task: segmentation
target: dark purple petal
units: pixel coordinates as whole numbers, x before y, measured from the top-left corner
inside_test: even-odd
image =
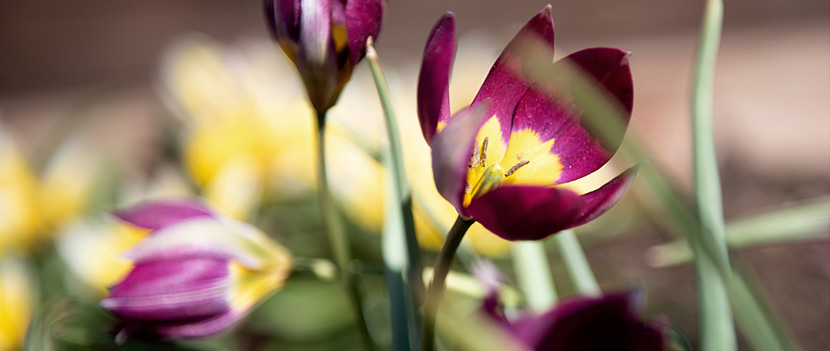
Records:
[[[278,39],[284,38],[294,43],[298,42],[300,38],[300,17],[301,13],[300,4],[300,0],[266,0],[266,15],[269,16],[269,22],[272,17],[274,21],[274,28]]]
[[[631,351],[657,351],[663,349],[662,331],[644,324],[637,316],[641,303],[635,294],[627,294],[612,294],[594,298],[580,298],[560,303],[550,311],[541,315],[522,319],[513,325],[513,330],[518,338],[535,351],[591,351],[608,350]]]
[[[626,117],[626,124],[632,111],[633,103],[633,84],[630,69],[629,59],[631,52],[615,48],[598,47],[586,49],[576,52],[564,58],[561,62],[568,62],[576,65],[593,78],[604,88],[605,92],[610,93],[616,100],[627,114],[622,117]]]
[[[113,212],[114,216],[133,225],[151,230],[155,230],[189,219],[203,217],[214,217],[214,213],[206,206],[202,203],[191,199],[168,199],[164,200],[150,201],[143,202],[125,209]]]
[[[468,165],[475,142],[475,138],[485,119],[484,110],[487,106],[480,106],[476,108],[471,107],[460,111],[450,118],[446,127],[434,136],[432,144],[432,160],[433,174],[437,190],[446,199],[451,203],[462,216],[466,216],[463,203],[467,180]]]
[[[548,5],[527,23],[511,41],[494,64],[472,104],[487,102],[489,107],[486,115],[490,116],[497,115],[502,128],[503,140],[507,141],[510,135],[513,113],[520,100],[535,79],[550,66],[553,60],[554,29],[550,5]]]
[[[473,200],[467,208],[467,213],[486,228],[502,238],[512,241],[521,240],[539,240],[572,226],[573,221],[582,209],[582,201],[579,195],[565,188],[529,186],[501,186]]]
[[[436,131],[439,121],[446,121],[450,116],[449,93],[449,82],[456,49],[455,26],[455,19],[453,13],[447,12],[438,20],[432,29],[426,43],[419,77],[417,97],[418,109],[418,115],[422,131],[427,144],[431,144],[432,138]]]
[[[579,226],[592,220],[604,213],[619,201],[629,188],[640,165],[638,164],[619,175],[598,189],[580,196],[584,204],[581,211],[568,228]]]
[[[550,93],[554,100],[563,105],[568,106],[574,120],[579,121],[579,126],[574,125],[562,133],[568,136],[568,131],[576,131],[580,126],[585,132],[579,131],[573,147],[563,142],[560,152],[579,154],[580,145],[591,148],[602,147],[609,158],[618,149],[630,119],[633,101],[633,87],[628,57],[630,52],[612,48],[593,48],[583,50],[570,55],[554,64],[550,75],[545,77],[550,80],[548,85],[554,87]],[[564,174],[560,182],[566,182],[580,177],[579,172],[568,175]],[[590,162],[580,168],[590,172]],[[591,138],[597,140],[590,143],[585,138]],[[601,105],[596,99],[605,99]],[[601,108],[604,104],[612,109]]]
[[[377,39],[381,27],[383,12],[383,4],[382,0],[348,0],[346,3],[346,23],[348,35],[348,39],[349,51],[352,64],[356,64],[364,57],[366,42],[369,36]]]
[[[185,257],[178,259],[153,261],[136,264],[124,280],[112,288],[108,297],[101,301],[102,307],[123,318],[147,321],[173,321],[206,318],[218,315],[229,309],[229,262],[225,260],[208,258]]]
[[[630,117],[632,92],[631,78],[627,63],[627,53],[616,49],[599,48],[580,51],[556,63],[532,85],[520,102],[517,108],[512,130],[533,129],[543,141],[556,139],[550,151],[558,156],[564,168],[556,184],[568,182],[580,178],[597,170],[608,161],[619,145]],[[591,122],[585,115],[592,102],[581,96],[581,90],[570,86],[581,67],[590,74],[591,84],[594,80],[604,86],[603,91],[611,92],[618,103],[627,109],[620,112],[624,120],[614,124],[605,124],[608,134],[599,133],[597,128],[591,127]]]

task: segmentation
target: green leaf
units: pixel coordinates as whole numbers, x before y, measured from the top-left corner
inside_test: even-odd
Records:
[[[795,241],[823,239],[827,238],[826,229],[830,227],[830,197],[822,197],[818,199],[812,199],[804,203],[792,204],[783,208],[778,208],[754,215],[746,216],[727,223],[726,228],[726,242],[731,249],[736,249]],[[692,251],[685,240],[676,240],[671,242],[655,246],[649,249],[646,258],[650,265],[654,267],[665,267],[688,262],[692,257]]]
[[[530,308],[536,312],[541,313],[552,307],[558,299],[545,246],[542,241],[520,241],[512,245],[512,254],[514,265],[514,271],[518,279],[518,283],[522,290]]]

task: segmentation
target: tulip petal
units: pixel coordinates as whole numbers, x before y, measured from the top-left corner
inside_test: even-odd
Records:
[[[463,205],[467,179],[468,165],[476,139],[476,136],[484,121],[486,105],[475,108],[471,107],[460,111],[450,118],[446,127],[434,136],[432,147],[432,160],[433,174],[437,190],[446,199],[451,203],[462,216],[467,216]]]
[[[582,207],[582,200],[579,195],[565,188],[529,186],[501,186],[473,200],[467,208],[467,213],[474,219],[498,236],[510,241],[523,240],[539,240],[571,226],[575,217],[580,214]]]
[[[302,0],[300,4],[300,27],[298,57],[296,63],[302,77],[312,105],[318,111],[325,111],[334,103],[332,99],[337,88],[337,80],[338,74],[334,43],[332,39],[332,9],[330,0]]]
[[[266,14],[270,23],[273,19],[274,23],[273,27],[276,32],[277,38],[283,37],[287,38],[292,42],[297,43],[300,38],[300,0],[265,0]]]
[[[555,184],[559,184],[578,179],[597,170],[609,160],[611,155],[586,131],[580,125],[579,120],[580,116],[575,107],[571,106],[568,100],[558,99],[559,96],[569,97],[570,93],[558,93],[561,89],[554,88],[555,84],[546,76],[537,80],[524,96],[517,107],[512,128],[514,134],[529,129],[539,136],[541,142],[555,140],[549,151],[556,155],[561,166],[561,171],[558,175],[552,174],[552,180]],[[550,98],[551,94],[558,98]]]
[[[617,203],[623,196],[633,181],[634,177],[640,166],[639,164],[624,172],[594,191],[581,195],[584,205],[581,211],[568,228],[579,226],[592,220],[604,213]]]
[[[455,20],[453,12],[447,12],[438,20],[430,32],[424,52],[418,84],[417,100],[418,106],[418,115],[422,132],[426,141],[430,144],[440,122],[445,121],[450,117],[449,92],[449,82],[457,46],[455,35]]]
[[[277,26],[282,24],[280,22],[278,25],[276,18],[276,13],[275,0],[264,0],[263,7],[269,32],[273,38],[278,40],[279,38]]]
[[[209,317],[222,313],[230,308],[228,300],[229,276],[227,260],[208,258],[185,257],[176,259],[138,263],[124,280],[112,288],[108,297],[101,301],[101,306],[115,314],[125,318],[136,320],[159,321],[185,320]]]
[[[123,255],[136,263],[185,257],[204,257],[218,259],[232,260],[250,269],[262,269],[266,267],[290,266],[290,256],[285,248],[273,242],[263,233],[254,227],[245,223],[228,219],[208,218],[197,218],[172,225],[157,231],[134,246]]]
[[[503,140],[507,141],[510,135],[513,113],[520,100],[535,79],[551,65],[553,58],[554,28],[550,5],[548,5],[527,23],[510,42],[494,64],[472,104],[487,102],[489,107],[486,115],[498,117],[502,130]]]
[[[630,117],[633,92],[631,77],[627,59],[628,53],[622,50],[606,48],[594,48],[577,52],[556,63],[534,83],[519,103],[513,125],[513,132],[531,128],[544,140],[556,140],[550,151],[557,155],[563,167],[562,171],[556,183],[560,184],[580,178],[595,171],[607,162],[618,147]],[[581,89],[574,87],[573,82],[577,79],[585,80],[590,79],[589,83],[597,82],[602,88],[602,92],[610,93],[613,97],[613,102],[621,107],[620,114],[623,119],[622,123],[606,124],[605,133],[599,133],[589,113],[592,102]]]
[[[187,219],[202,217],[213,217],[214,213],[206,206],[202,203],[193,199],[171,199],[143,202],[125,209],[113,212],[114,216],[133,225],[146,229],[155,230],[174,224]]]
[[[196,322],[192,322],[169,324],[152,325],[152,333],[163,337],[186,338],[201,338],[215,335],[225,330],[239,321],[242,317],[246,315],[248,311],[229,310],[212,318],[201,320]]]
[[[562,302],[553,309],[542,315],[525,318],[513,325],[513,329],[519,339],[529,347],[535,350],[553,351],[590,350],[653,351],[662,350],[662,334],[659,329],[645,325],[637,316],[641,303],[637,302],[636,294],[612,294],[596,298],[583,298]]]
[[[633,85],[629,59],[631,52],[615,48],[598,47],[594,48],[584,49],[574,53],[564,58],[555,64],[566,63],[576,64],[583,72],[588,74],[609,93],[616,99],[616,101],[627,114],[623,115],[627,124],[633,105]]]
[[[382,0],[350,0],[346,2],[346,24],[348,37],[349,52],[352,64],[355,64],[361,60],[365,54],[366,41],[370,36],[376,39],[380,31],[383,13],[383,4]]]

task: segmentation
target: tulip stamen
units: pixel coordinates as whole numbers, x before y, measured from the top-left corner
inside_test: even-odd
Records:
[[[480,157],[479,149],[474,147],[473,151],[473,155],[472,153],[471,159],[468,165],[468,168],[473,168],[477,167],[479,163]]]
[[[481,148],[481,157],[479,162],[479,166],[484,167],[485,167],[486,163],[486,154],[488,146],[489,141],[489,137],[485,137],[482,143]]]
[[[527,160],[523,160],[514,165],[505,172],[504,177],[508,177],[514,173],[519,169],[524,166],[530,163],[531,162]]]
[[[466,184],[465,193],[465,194],[469,194],[472,190],[472,188],[473,188],[471,184],[467,182]]]

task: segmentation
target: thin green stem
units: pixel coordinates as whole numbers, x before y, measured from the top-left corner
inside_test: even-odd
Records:
[[[543,241],[522,241],[512,244],[512,256],[518,283],[524,295],[528,305],[534,312],[542,312],[548,309],[554,305],[558,298],[550,268],[550,264]]]
[[[350,269],[351,257],[348,237],[332,197],[329,187],[327,176],[325,144],[325,133],[326,111],[317,111],[316,117],[317,127],[317,170],[318,194],[323,218],[334,258],[341,273],[340,280],[350,300],[357,324],[365,349],[370,351],[376,349],[368,329],[360,295],[356,282],[356,278]]]
[[[713,132],[712,117],[713,104],[714,74],[721,34],[723,15],[723,4],[721,0],[708,0],[706,3],[692,93],[693,154],[694,170],[694,192],[699,223],[704,235],[715,245],[719,258],[728,264],[728,256],[725,233],[720,184]],[[701,313],[701,349],[705,351],[715,350],[722,351],[736,350],[737,345],[731,309],[724,281],[732,276],[720,276],[715,262],[704,256],[699,256],[695,263],[698,275],[698,285]],[[696,248],[699,253],[702,248]]]
[[[450,269],[454,256],[460,245],[465,234],[469,228],[475,221],[471,219],[466,219],[459,216],[448,233],[447,238],[437,257],[433,271],[433,278],[427,292],[424,305],[425,315],[422,332],[422,351],[430,351],[434,350],[435,342],[435,324],[438,304],[444,291],[446,277]]]
[[[367,41],[366,58],[373,76],[379,98],[384,112],[387,135],[389,146],[383,154],[388,177],[387,202],[383,247],[384,263],[391,274],[397,274],[401,277],[389,277],[390,310],[392,317],[393,341],[396,350],[417,349],[417,337],[420,333],[419,328],[421,324],[417,300],[424,295],[424,286],[422,277],[423,267],[415,230],[414,218],[412,209],[413,195],[406,174],[399,130],[390,92],[378,55],[374,48],[371,36]],[[393,288],[393,283],[401,285]]]
[[[552,236],[559,251],[571,279],[575,286],[577,291],[583,294],[595,296],[602,294],[599,285],[590,267],[590,265],[578,240],[573,230],[566,230]]]

